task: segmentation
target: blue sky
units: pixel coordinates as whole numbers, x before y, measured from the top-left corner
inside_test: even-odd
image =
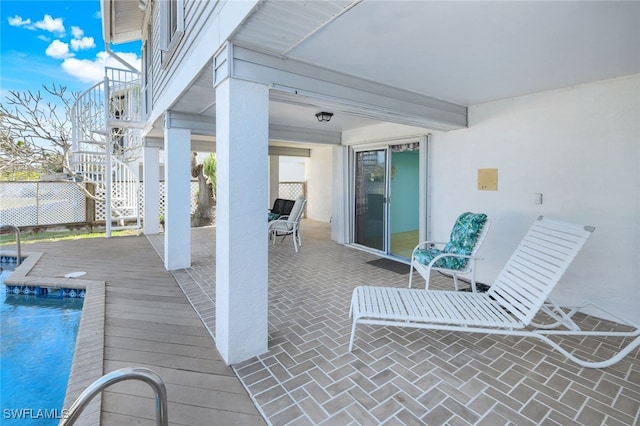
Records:
[[[41,90],[43,83],[50,87],[52,83],[64,86],[73,91],[83,91],[104,77],[104,64],[118,68],[123,67],[106,53],[102,33],[99,0],[41,1],[22,0],[14,1],[0,0],[0,102],[3,102],[8,90],[32,91]],[[118,45],[110,45],[111,49],[139,69],[140,59],[140,42]]]

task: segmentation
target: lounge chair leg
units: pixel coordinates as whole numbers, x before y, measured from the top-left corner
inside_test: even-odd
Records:
[[[409,286],[409,288],[412,288],[412,284],[413,270],[413,265],[411,265],[410,268]]]
[[[351,334],[350,339],[348,352],[352,352],[353,345],[355,334],[357,323],[356,319],[354,318],[353,320]]]
[[[471,259],[472,264],[471,265],[472,269],[471,284],[471,289],[473,293],[476,293],[477,291],[476,280],[476,264],[475,259]]]

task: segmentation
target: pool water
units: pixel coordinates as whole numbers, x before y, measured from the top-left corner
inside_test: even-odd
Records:
[[[3,269],[0,275],[0,424],[10,424],[57,425],[63,413],[63,405],[82,308],[82,299],[56,299],[31,295],[11,294],[6,292],[6,287],[2,284],[11,271],[4,268],[14,268],[16,265],[0,264]]]

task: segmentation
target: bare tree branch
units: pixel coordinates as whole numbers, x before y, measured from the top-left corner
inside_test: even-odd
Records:
[[[0,172],[18,170],[26,172],[62,172],[65,166],[64,162],[68,155],[71,148],[71,124],[68,112],[75,101],[77,93],[67,94],[67,88],[54,83],[51,87],[43,86],[45,93],[56,102],[46,100],[41,91],[34,92],[30,91],[25,92],[10,90],[5,102],[0,103]]]

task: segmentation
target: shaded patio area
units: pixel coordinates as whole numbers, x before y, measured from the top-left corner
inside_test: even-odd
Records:
[[[104,280],[104,346],[93,358],[106,372],[126,366],[149,366],[167,381],[170,424],[209,425],[215,419],[222,424],[264,424],[283,425],[445,425],[632,425],[640,422],[640,349],[633,352],[615,366],[604,369],[586,369],[573,364],[547,346],[530,339],[364,325],[358,328],[353,354],[347,351],[351,322],[347,315],[351,293],[357,285],[407,286],[409,267],[389,270],[369,264],[377,255],[336,244],[330,240],[330,225],[304,219],[300,254],[295,254],[290,237],[269,247],[269,352],[228,368],[217,353],[209,333],[215,331],[215,227],[192,229],[192,267],[172,273],[165,271],[158,253],[162,253],[163,235],[24,244],[23,252],[43,252],[26,277],[58,277],[75,270],[87,271],[86,280]],[[151,390],[141,383],[119,383],[103,394],[100,418],[104,424],[153,424],[153,402]],[[606,354],[622,342],[612,337],[604,341],[566,341],[588,355]],[[431,284],[432,288],[453,288],[449,279],[439,275]],[[579,314],[578,321],[590,327],[602,324],[597,319]]]
[[[336,244],[330,240],[329,224],[306,220],[302,224],[303,247],[296,255],[290,238],[269,247],[269,352],[232,367],[269,423],[276,425],[420,424],[493,425],[511,424],[526,425],[631,425],[640,422],[640,350],[635,351],[613,367],[595,370],[582,368],[570,362],[547,346],[531,339],[389,327],[362,326],[358,328],[353,354],[347,352],[351,322],[347,315],[351,293],[357,285],[407,286],[409,266],[405,274],[367,264],[379,256]],[[215,331],[215,228],[192,229],[192,267],[173,274],[179,284],[210,330]],[[565,340],[565,344],[576,346],[587,356],[607,353],[621,343],[620,339],[611,338],[604,341]],[[615,326],[584,315],[577,315],[578,321],[587,326]],[[440,276],[431,283],[432,288],[453,289],[450,279]],[[158,252],[162,253],[163,238],[159,235],[149,237]]]

